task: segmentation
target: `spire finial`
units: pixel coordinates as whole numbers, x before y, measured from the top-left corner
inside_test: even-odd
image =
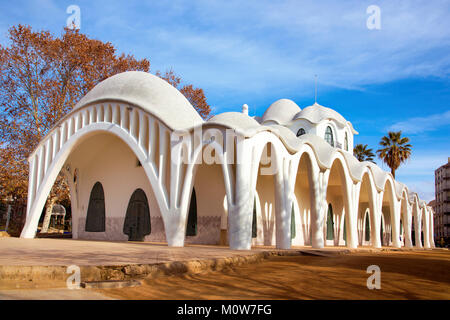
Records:
[[[242,113],[246,114],[247,116],[249,113],[249,108],[247,104],[244,104],[242,107]]]

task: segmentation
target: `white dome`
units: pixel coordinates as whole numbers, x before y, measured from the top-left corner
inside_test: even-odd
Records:
[[[85,95],[77,104],[74,109],[80,108],[85,105],[105,101],[115,101],[129,103],[142,108],[157,117],[172,129],[186,129],[203,123],[203,120],[186,98],[175,88],[164,80],[149,73],[137,71],[131,71],[115,75],[101,82]]]
[[[237,112],[225,112],[212,117],[208,121],[208,123],[213,123],[223,125],[231,128],[235,128],[244,130],[253,129],[261,127],[261,125],[253,118],[243,113]]]
[[[306,107],[293,117],[295,120],[300,119],[304,119],[314,124],[317,124],[324,120],[335,120],[340,126],[344,127],[348,124],[354,134],[359,134],[354,129],[351,123],[344,118],[344,117],[334,110],[330,108],[325,107],[315,103],[314,105]]]
[[[291,121],[295,115],[301,111],[300,107],[296,103],[291,100],[287,99],[280,99],[270,105],[270,106],[265,112],[262,118],[262,123],[269,121],[273,121],[279,124],[285,124]]]

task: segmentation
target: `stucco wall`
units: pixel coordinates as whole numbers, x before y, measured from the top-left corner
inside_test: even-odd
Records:
[[[123,225],[129,200],[133,192],[138,188],[144,189],[149,203],[151,222],[151,234],[145,237],[145,241],[165,241],[165,236],[163,222],[159,208],[144,170],[138,163],[135,154],[120,139],[112,135],[103,133],[92,136],[81,142],[65,162],[78,171],[77,187],[78,191],[78,203],[73,203],[73,219],[78,219],[78,234],[73,236],[82,239],[127,241],[129,237],[123,233]],[[85,226],[86,217],[90,194],[93,186],[98,181],[102,183],[105,197],[105,232],[85,232]]]

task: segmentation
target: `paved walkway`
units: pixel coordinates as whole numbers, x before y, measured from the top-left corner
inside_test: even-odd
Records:
[[[231,250],[227,247],[204,245],[188,245],[184,247],[169,247],[165,244],[142,242],[115,242],[61,239],[32,239],[10,238],[0,238],[0,265],[5,266],[66,266],[74,264],[80,266],[94,265],[99,266],[107,266],[137,264],[150,264],[175,261],[183,261],[197,259],[228,258],[229,257],[251,255],[264,250],[275,250],[271,248],[258,248],[250,250]]]

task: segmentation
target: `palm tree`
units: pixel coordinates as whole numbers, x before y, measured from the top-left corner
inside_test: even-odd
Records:
[[[354,148],[353,152],[355,157],[360,161],[369,161],[374,163],[374,159],[375,155],[370,147],[369,149],[367,144],[364,145],[362,144],[357,144]]]
[[[412,145],[408,143],[410,141],[408,137],[401,137],[401,131],[397,132],[388,132],[388,135],[383,137],[379,143],[382,148],[378,149],[377,153],[380,159],[390,167],[392,175],[395,179],[395,172],[401,164],[410,158]]]

